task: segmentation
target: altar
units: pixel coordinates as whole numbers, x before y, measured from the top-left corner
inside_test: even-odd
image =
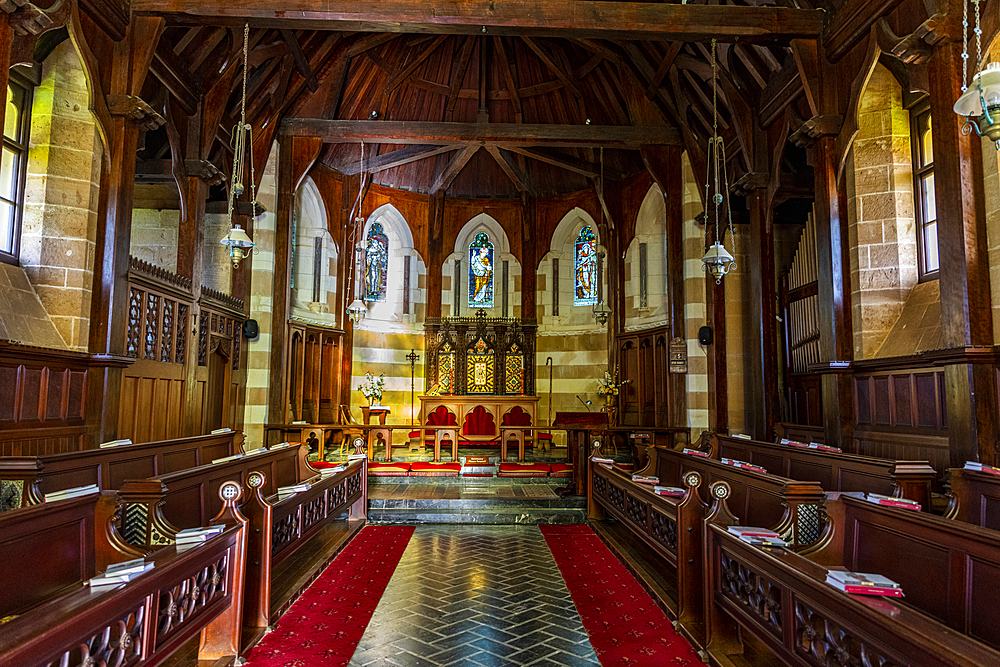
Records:
[[[446,442],[456,451],[458,446],[500,446],[505,460],[507,442],[516,442],[518,446],[518,459],[523,460],[526,443],[531,441],[531,433],[537,431],[537,410],[539,398],[535,396],[505,395],[423,395],[419,397],[423,425],[436,427],[425,432],[425,439],[433,438],[436,460],[442,444]]]

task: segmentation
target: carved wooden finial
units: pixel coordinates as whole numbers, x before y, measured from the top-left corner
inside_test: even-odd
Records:
[[[728,508],[727,501],[732,492],[730,485],[724,481],[718,481],[711,484],[709,488],[709,495],[711,499],[711,508],[706,518],[706,522],[724,526],[735,525],[739,523],[738,519]]]
[[[239,483],[232,481],[224,482],[219,490],[219,496],[222,500],[225,507],[233,507],[242,495],[242,489]]]
[[[592,444],[592,449],[590,457],[591,459],[597,457],[599,458],[601,455],[601,442],[599,439],[595,439]]]
[[[353,444],[355,449],[354,454],[366,454],[365,447],[365,439],[359,436],[354,439]]]
[[[702,480],[701,474],[695,471],[689,471],[683,476],[683,480],[685,487],[698,489],[700,487]]]

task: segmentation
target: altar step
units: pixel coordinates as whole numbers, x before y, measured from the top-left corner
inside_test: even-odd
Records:
[[[572,496],[564,499],[514,498],[471,499],[412,499],[404,498],[370,499],[368,517],[369,523],[397,524],[448,523],[502,525],[567,524],[578,524],[586,522],[586,498],[579,496]]]

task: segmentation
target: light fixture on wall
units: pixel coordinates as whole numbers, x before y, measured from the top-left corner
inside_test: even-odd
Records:
[[[713,135],[708,142],[705,194],[706,218],[706,231],[708,220],[708,210],[710,206],[714,208],[714,223],[715,239],[702,258],[704,266],[715,278],[717,285],[721,283],[721,278],[737,267],[734,257],[724,246],[725,231],[720,235],[720,223],[719,208],[725,201],[725,209],[727,217],[727,226],[735,248],[735,238],[731,215],[731,203],[728,199],[729,188],[724,141],[718,134],[716,39],[713,38],[711,54],[713,78]],[[725,184],[724,190],[720,185],[720,181]]]
[[[602,326],[606,324],[612,311],[602,300],[593,306],[593,315],[597,324]]]
[[[233,264],[234,269],[239,267],[240,261],[253,251],[255,244],[234,218],[236,199],[245,193],[244,181],[246,166],[246,159],[249,155],[249,178],[251,194],[250,209],[255,216],[258,209],[252,147],[253,143],[252,126],[246,122],[246,101],[248,58],[248,47],[249,25],[245,23],[243,51],[243,85],[241,101],[241,117],[233,132],[233,147],[234,155],[231,175],[232,181],[229,194],[228,207],[228,216],[234,225],[223,238],[220,243],[226,247]]]
[[[964,135],[968,135],[975,131],[978,136],[985,137],[995,142],[996,148],[1000,152],[1000,63],[990,63],[983,67],[982,59],[980,15],[980,0],[966,0],[964,4],[963,25],[963,94],[954,105],[954,111],[968,120],[961,130]],[[974,33],[976,38],[976,59],[974,63],[977,73],[973,76],[971,85],[968,84],[968,5],[971,1],[975,7]]]
[[[361,321],[367,312],[367,307],[358,295],[359,273],[364,271],[366,249],[362,244],[362,235],[364,220],[361,211],[365,186],[364,153],[364,143],[362,139],[361,146],[361,166],[358,197],[355,206],[353,222],[353,238],[348,240],[353,242],[355,250],[355,257],[352,278],[354,298],[346,310],[348,316],[352,323],[357,324]]]

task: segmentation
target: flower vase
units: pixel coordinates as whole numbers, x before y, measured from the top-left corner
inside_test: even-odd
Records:
[[[603,395],[606,410],[611,408],[614,404],[615,398],[615,394],[607,393]]]

